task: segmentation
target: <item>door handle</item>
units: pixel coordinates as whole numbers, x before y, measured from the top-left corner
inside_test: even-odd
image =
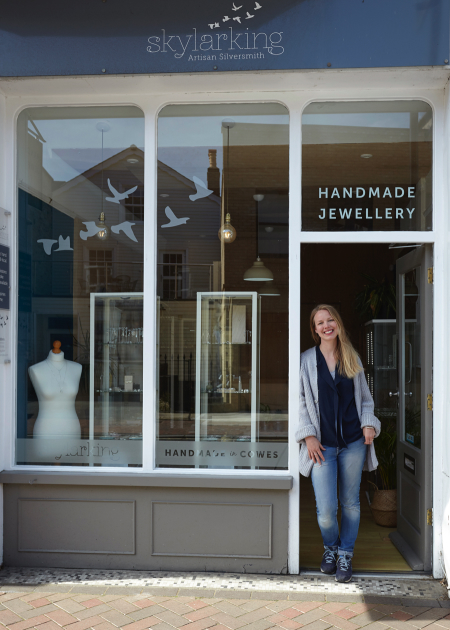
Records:
[[[404,395],[407,396],[412,397],[413,395],[413,393],[412,392],[406,393],[405,391]]]
[[[389,392],[389,397],[398,396],[399,396],[399,392],[398,391],[396,392]]]

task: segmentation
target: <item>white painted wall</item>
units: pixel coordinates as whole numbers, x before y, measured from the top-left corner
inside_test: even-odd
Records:
[[[298,411],[299,336],[300,276],[300,245],[307,242],[428,242],[435,243],[434,380],[434,512],[433,575],[437,578],[443,575],[443,556],[450,575],[450,456],[445,445],[450,445],[449,408],[450,398],[449,377],[450,335],[447,331],[448,295],[447,285],[450,277],[448,214],[449,210],[450,161],[449,157],[450,131],[450,104],[448,92],[444,90],[449,74],[449,68],[415,69],[255,73],[232,73],[167,76],[50,78],[0,81],[0,135],[4,140],[0,157],[0,205],[16,213],[15,152],[15,122],[18,111],[27,106],[64,105],[136,104],[145,111],[145,171],[146,189],[153,192],[145,196],[145,289],[144,308],[146,329],[156,331],[156,256],[154,248],[156,212],[156,121],[158,109],[169,103],[197,103],[278,101],[286,105],[290,113],[290,197],[292,212],[290,231],[290,370],[289,397],[292,438]],[[300,231],[301,183],[301,114],[307,103],[316,100],[352,100],[423,99],[433,104],[435,116],[434,181],[435,232],[407,233],[366,232],[354,233],[309,233]],[[0,426],[0,468],[12,468],[14,451],[15,363],[16,344],[12,343],[12,365],[0,367]],[[299,512],[298,447],[293,439],[290,446],[290,474],[295,478],[290,497],[289,538],[289,573],[299,573]],[[155,390],[147,387],[144,396],[144,472],[167,475],[171,471],[154,469],[154,427]],[[153,358],[144,364],[144,381],[155,382],[156,368],[156,335],[145,335],[144,355]],[[233,470],[191,470],[190,474],[214,474],[233,475]],[[16,236],[13,216],[11,233],[13,250]],[[253,471],[234,471],[242,475]],[[115,470],[102,468],[99,473]],[[13,302],[12,319],[16,316]]]
[[[4,363],[4,360],[0,360],[0,470],[4,469],[6,465],[6,446],[5,431],[6,423],[9,421],[6,410],[8,397],[6,387],[6,371],[10,369],[10,365]],[[3,145],[4,150],[0,150],[0,213],[4,214],[2,209],[6,208],[6,183],[5,162],[6,156],[5,145]],[[0,568],[3,563],[3,484],[0,484]],[[0,94],[0,138],[4,138],[5,124],[5,104],[6,100],[4,96]]]

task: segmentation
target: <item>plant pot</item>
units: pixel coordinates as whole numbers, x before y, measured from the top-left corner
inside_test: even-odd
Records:
[[[396,527],[397,523],[397,490],[376,490],[371,505],[370,505],[373,517],[377,525],[385,527]]]

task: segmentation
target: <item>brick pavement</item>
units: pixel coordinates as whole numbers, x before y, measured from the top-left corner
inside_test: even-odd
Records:
[[[420,630],[450,630],[450,601],[406,598],[348,595],[320,595],[313,593],[277,593],[250,591],[227,591],[206,596],[201,590],[175,594],[165,589],[154,589],[150,592],[133,592],[132,588],[121,587],[104,589],[82,586],[65,587],[53,585],[49,587],[13,587],[0,592],[0,629],[17,630],[134,630],[270,630],[326,630],[334,628],[341,630]]]

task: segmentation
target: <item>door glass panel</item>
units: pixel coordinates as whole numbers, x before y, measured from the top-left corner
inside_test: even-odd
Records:
[[[404,372],[403,377],[405,406],[404,431],[403,440],[421,449],[421,366],[420,329],[421,325],[420,318],[420,266],[404,274],[404,303],[405,325],[403,354],[404,352]]]

